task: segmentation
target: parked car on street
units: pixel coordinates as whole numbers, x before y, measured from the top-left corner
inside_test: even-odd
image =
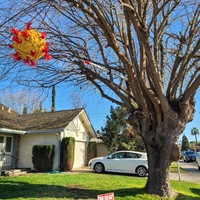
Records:
[[[200,169],[200,152],[198,152],[196,156],[196,160],[198,167],[199,171]]]
[[[181,155],[180,159],[183,159],[183,157],[185,153],[185,151],[181,151]]]
[[[148,172],[148,168],[147,155],[146,153],[134,151],[119,151],[104,157],[98,157],[90,160],[88,164],[89,167],[97,173],[101,173],[105,171],[108,172],[127,173],[137,174],[138,176],[142,177],[146,176]]]
[[[183,155],[183,158],[184,162],[196,161],[196,152],[191,150],[187,150],[189,151],[185,151]]]

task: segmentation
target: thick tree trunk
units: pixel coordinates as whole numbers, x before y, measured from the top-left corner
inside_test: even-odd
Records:
[[[148,178],[146,185],[146,189],[148,193],[155,194],[165,197],[173,197],[175,193],[174,192],[170,184],[169,176],[169,172],[171,161],[171,156],[172,140],[171,136],[166,137],[168,138],[162,138],[160,142],[161,142],[161,145],[153,145],[152,147],[152,143],[148,138],[144,139],[146,140],[145,142],[148,154],[148,163],[149,167]]]
[[[146,147],[148,158],[148,168],[149,166],[148,179],[146,185],[146,191],[149,193],[159,195],[159,196],[172,198],[175,194],[171,186],[169,178],[169,174],[170,166],[173,161],[178,161],[180,157],[180,147],[176,143],[181,132],[183,128],[183,121],[180,121],[179,117],[172,111],[165,120],[162,121],[162,124],[157,124],[152,117],[139,116],[133,115],[129,117],[129,122],[138,132],[142,137],[144,141]]]

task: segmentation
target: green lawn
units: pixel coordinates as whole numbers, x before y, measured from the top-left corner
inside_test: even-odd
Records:
[[[170,167],[170,172],[174,173],[178,173],[178,166],[177,162],[173,162]],[[181,173],[186,173],[186,171],[182,168],[181,168],[179,164],[180,172]]]
[[[103,174],[87,173],[61,173],[57,174],[29,174],[24,176],[12,177],[0,177],[0,200],[6,199],[21,200],[25,199],[28,200],[36,200],[47,199],[51,200],[56,199],[66,199],[70,200],[79,199],[97,199],[97,195],[105,193],[114,192],[116,200],[139,200],[143,199],[148,200],[159,200],[163,198],[152,195],[146,194],[144,188],[147,178],[140,178],[136,176],[130,175]],[[176,198],[173,198],[177,200],[199,199],[200,195],[200,184],[172,181],[172,185],[175,191],[178,193]]]

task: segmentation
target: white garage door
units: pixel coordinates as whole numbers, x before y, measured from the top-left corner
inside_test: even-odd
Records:
[[[74,164],[73,168],[76,168],[81,167],[86,165],[86,158],[87,158],[86,154],[87,156],[86,151],[86,143],[81,141],[76,141],[75,144],[75,153],[74,160]]]

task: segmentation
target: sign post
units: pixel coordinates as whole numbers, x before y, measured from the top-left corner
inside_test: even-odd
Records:
[[[181,181],[180,170],[179,161],[177,161],[177,165],[178,171],[179,181]]]

